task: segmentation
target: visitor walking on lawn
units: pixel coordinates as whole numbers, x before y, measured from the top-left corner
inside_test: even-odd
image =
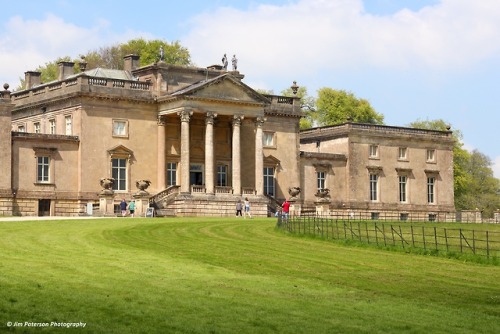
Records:
[[[249,218],[252,219],[252,217],[250,211],[250,203],[247,197],[246,196],[244,203],[244,218],[246,219],[247,214]]]

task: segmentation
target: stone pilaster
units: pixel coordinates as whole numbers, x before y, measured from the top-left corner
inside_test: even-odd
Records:
[[[258,116],[255,122],[256,126],[255,143],[255,189],[257,195],[263,195],[263,135],[263,125],[266,120],[263,116]]]
[[[232,148],[232,180],[233,194],[240,196],[241,194],[241,147],[240,143],[241,133],[241,123],[244,117],[245,116],[241,116],[235,115],[233,119]]]
[[[160,115],[157,122],[158,126],[157,131],[158,129],[157,158],[157,177],[158,191],[160,191],[166,187],[166,182],[165,178],[166,174],[165,167],[166,169],[166,148],[165,144],[166,136],[166,132],[165,134],[166,129],[164,120]]]
[[[180,163],[181,179],[181,186],[180,184],[181,193],[190,193],[190,132],[190,124],[189,124],[193,111],[189,109],[185,109],[178,112],[181,122],[181,159]]]
[[[205,138],[205,179],[206,193],[211,194],[215,194],[214,183],[214,151],[213,128],[214,120],[217,116],[217,114],[212,112],[207,112],[205,120],[206,125]]]

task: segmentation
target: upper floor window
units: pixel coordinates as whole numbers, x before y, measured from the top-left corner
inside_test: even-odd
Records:
[[[49,122],[49,133],[52,134],[56,134],[56,123],[55,119],[50,119]]]
[[[379,156],[379,146],[377,145],[370,145],[369,150],[369,157],[372,158],[378,158]]]
[[[36,122],[32,125],[34,125],[34,133],[41,133],[41,126],[40,122]]]
[[[405,147],[400,147],[399,150],[398,159],[401,160],[407,160],[408,156],[407,158],[408,149]]]
[[[24,125],[19,125],[17,129],[18,132],[26,132],[26,129]]]
[[[435,162],[435,150],[433,149],[428,149],[426,155],[426,161],[429,162]]]
[[[65,119],[65,135],[72,135],[72,116],[66,116]]]
[[[271,132],[264,132],[263,135],[263,146],[266,147],[275,147],[275,133]]]
[[[125,137],[128,136],[128,121],[124,120],[113,120],[113,136]]]

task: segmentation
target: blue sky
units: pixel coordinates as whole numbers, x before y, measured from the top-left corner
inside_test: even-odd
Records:
[[[300,86],[307,87],[309,94],[315,96],[318,89],[324,87],[346,90],[368,100],[377,111],[385,116],[385,124],[403,127],[412,121],[442,119],[461,132],[467,149],[477,149],[493,160],[495,176],[500,178],[500,147],[497,133],[500,123],[497,101],[500,91],[500,0],[214,0],[186,0],[173,3],[168,1],[54,0],[25,0],[3,3],[0,12],[1,29],[0,42],[0,83],[6,82],[16,88],[23,73],[65,55],[76,59],[79,54],[139,37],[179,42],[190,50],[193,62],[202,67],[219,63],[222,54],[237,54],[239,69],[245,76],[244,82],[255,88],[271,90],[278,93],[290,86],[295,79]]]

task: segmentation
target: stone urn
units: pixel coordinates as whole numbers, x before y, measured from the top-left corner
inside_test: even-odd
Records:
[[[290,196],[290,201],[297,200],[297,196],[299,195],[301,191],[300,187],[289,187],[288,192]]]
[[[325,188],[326,189],[322,189],[318,190],[316,194],[315,195],[318,199],[319,202],[328,202],[329,200],[329,189]]]
[[[136,186],[138,190],[139,191],[135,194],[138,195],[146,195],[150,194],[145,190],[150,186],[151,182],[150,180],[139,180],[137,181],[136,182]]]
[[[100,184],[103,189],[101,190],[100,194],[107,195],[114,194],[113,187],[115,181],[114,178],[105,177],[107,178],[105,178],[101,178],[100,180]]]

